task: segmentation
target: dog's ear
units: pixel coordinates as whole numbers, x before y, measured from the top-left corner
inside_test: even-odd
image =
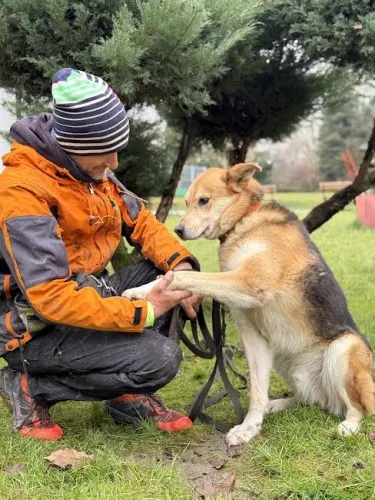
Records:
[[[248,163],[241,163],[234,166],[228,169],[227,172],[226,182],[229,189],[235,192],[239,192],[246,189],[251,179],[256,171],[262,171],[262,168],[258,164]]]

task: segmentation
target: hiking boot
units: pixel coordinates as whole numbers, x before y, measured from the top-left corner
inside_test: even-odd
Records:
[[[9,366],[0,371],[0,395],[5,403],[12,412],[12,425],[13,431],[18,432],[23,436],[38,438],[36,439],[55,441],[62,437],[63,432],[61,428],[49,418],[49,407],[39,404],[31,398],[28,392],[27,378],[25,374],[14,371]]]
[[[179,432],[189,429],[193,424],[189,417],[183,415],[176,411],[166,408],[158,397],[153,394],[126,394],[107,402],[106,403],[109,412],[117,424],[133,424],[142,420],[151,420],[159,430],[173,432]]]

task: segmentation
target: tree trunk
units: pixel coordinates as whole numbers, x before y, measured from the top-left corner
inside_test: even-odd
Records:
[[[193,136],[193,122],[192,118],[187,118],[185,122],[179,148],[178,154],[172,170],[170,178],[168,183],[164,189],[162,195],[156,214],[156,217],[159,221],[164,222],[168,215],[169,211],[172,206],[174,197],[178,183],[180,179],[182,170],[189,154]]]
[[[375,184],[375,176],[373,172],[366,178],[370,166],[375,152],[375,119],[374,122],[371,134],[364,157],[363,158],[359,172],[351,185],[337,192],[330,198],[326,201],[318,205],[307,215],[303,221],[309,233],[311,233],[326,222],[337,213],[340,211],[357,196]]]
[[[228,159],[230,167],[231,166],[241,163],[245,163],[246,159],[247,152],[250,145],[250,139],[236,140],[238,139],[232,139],[233,149],[229,150],[228,155]]]

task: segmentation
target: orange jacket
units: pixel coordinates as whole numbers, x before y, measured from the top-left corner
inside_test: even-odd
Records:
[[[94,288],[87,287],[79,289],[71,276],[81,272],[96,275],[104,270],[119,243],[123,223],[132,231],[131,240],[142,248],[142,253],[164,271],[172,269],[181,261],[192,256],[147,209],[129,194],[125,196],[133,205],[130,209],[125,200],[122,188],[107,178],[103,183],[89,184],[76,180],[67,169],[60,167],[48,160],[31,147],[14,142],[10,152],[2,158],[6,168],[0,176],[0,251],[17,283],[38,315],[50,322],[97,330],[135,332],[142,331],[147,313],[147,300],[130,301],[122,297],[101,298]]]

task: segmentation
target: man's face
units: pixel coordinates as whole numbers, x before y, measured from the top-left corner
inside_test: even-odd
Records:
[[[92,178],[95,180],[102,180],[105,172],[107,168],[113,171],[118,167],[118,153],[108,153],[110,154],[98,155],[87,156],[75,155],[70,155],[73,159],[80,168]]]

